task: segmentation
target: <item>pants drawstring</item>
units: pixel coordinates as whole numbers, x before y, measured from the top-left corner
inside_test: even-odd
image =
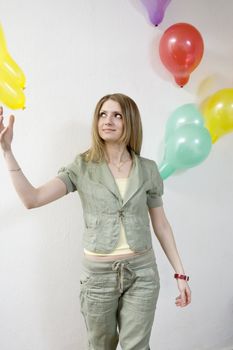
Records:
[[[112,265],[112,270],[117,272],[118,274],[118,287],[120,292],[122,293],[124,288],[123,284],[124,278],[124,269],[128,271],[132,277],[132,278],[135,277],[135,274],[133,270],[128,266],[129,264],[129,262],[125,261],[124,262],[120,261],[114,261],[114,263]]]

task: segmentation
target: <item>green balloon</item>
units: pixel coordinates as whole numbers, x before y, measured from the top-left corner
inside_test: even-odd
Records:
[[[199,164],[206,159],[210,152],[212,144],[211,139],[210,133],[206,128],[198,126],[194,124],[185,125],[176,129],[171,137],[167,141],[165,145],[165,152],[163,161],[159,169],[161,177],[165,179],[177,170],[185,169],[193,167]]]
[[[195,104],[184,104],[176,109],[171,115],[168,120],[166,126],[165,136],[165,140],[167,140],[173,135],[174,131],[181,127],[185,125],[190,125],[190,124],[202,127],[204,126],[204,119],[200,112]]]

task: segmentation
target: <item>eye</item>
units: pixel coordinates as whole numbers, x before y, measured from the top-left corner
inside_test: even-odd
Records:
[[[115,118],[120,119],[122,119],[122,115],[118,113],[116,113],[115,116]]]
[[[99,115],[99,117],[106,117],[106,113],[105,112],[101,112]]]

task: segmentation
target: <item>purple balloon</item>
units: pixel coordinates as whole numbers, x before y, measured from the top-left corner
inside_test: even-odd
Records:
[[[146,8],[148,12],[150,20],[152,23],[152,24],[157,26],[160,22],[161,23],[164,17],[164,14],[167,7],[171,1],[172,0],[141,0],[142,3]]]

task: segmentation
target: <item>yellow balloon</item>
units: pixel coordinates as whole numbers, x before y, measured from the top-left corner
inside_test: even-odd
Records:
[[[12,78],[21,88],[25,88],[26,79],[24,74],[23,72],[17,64],[12,58],[9,54],[5,59],[0,66],[0,69],[4,70],[5,72],[9,74]]]
[[[205,126],[209,131],[212,139],[212,143],[215,143],[219,138],[228,133],[233,131],[233,88],[227,88],[221,90],[210,96],[204,104],[202,110],[203,116],[205,120]]]
[[[0,64],[2,60],[6,55],[7,53],[7,47],[5,38],[2,25],[1,24],[0,22]]]
[[[13,59],[10,55],[7,49],[7,46],[2,26],[0,23],[0,69],[3,70],[10,75],[12,79],[14,79],[21,88],[25,88],[26,78],[22,70]]]
[[[12,109],[24,109],[25,107],[25,96],[22,89],[20,87],[6,72],[0,69],[0,101],[9,108]]]

